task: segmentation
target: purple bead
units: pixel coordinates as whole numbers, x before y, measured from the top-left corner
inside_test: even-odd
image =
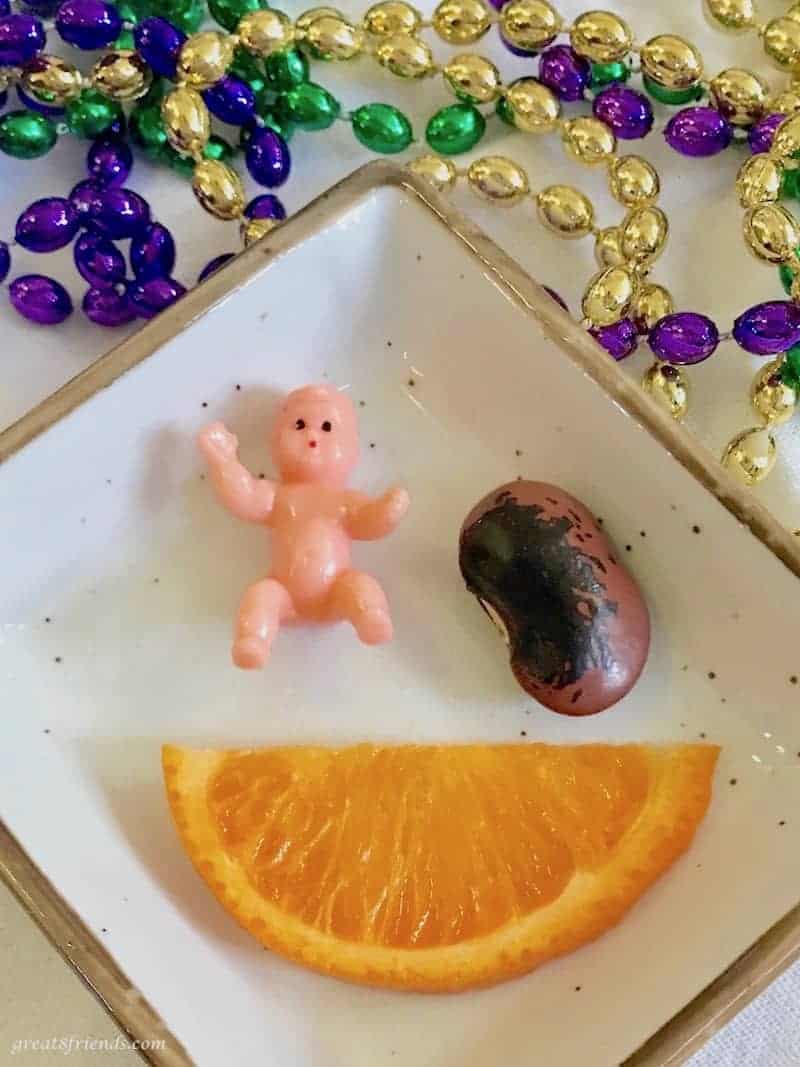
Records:
[[[254,129],[246,148],[245,159],[247,168],[256,182],[268,188],[281,186],[289,177],[291,166],[291,159],[288,147],[284,139],[275,131],[266,126]]]
[[[10,270],[11,262],[10,251],[7,243],[0,240],[0,283],[4,282]]]
[[[0,0],[0,17],[4,17],[10,14],[11,10],[10,4],[10,0]]]
[[[127,144],[116,139],[103,136],[94,141],[88,150],[86,164],[89,177],[103,187],[116,186],[122,185],[130,173],[133,163],[133,158],[131,150]]]
[[[719,342],[719,334],[716,326],[710,318],[699,313],[687,312],[680,312],[663,317],[649,333],[648,342],[655,355],[668,363],[683,364],[694,364],[709,358],[715,351]]]
[[[35,274],[28,274],[17,278],[9,285],[9,298],[12,305],[17,312],[29,321],[42,325],[54,325],[62,322],[71,314],[73,307],[69,294],[59,282],[46,276]]]
[[[170,78],[175,76],[178,53],[187,36],[182,31],[163,18],[151,17],[145,19],[135,27],[133,33],[136,49],[156,74]]]
[[[114,5],[100,0],[65,0],[58,8],[55,21],[56,30],[63,40],[79,49],[89,51],[107,47],[119,36],[122,30],[122,21]]]
[[[539,64],[539,81],[546,85],[563,101],[576,101],[582,99],[591,81],[591,65],[589,61],[576,53],[568,45],[555,45],[542,52]]]
[[[91,227],[99,231],[111,239],[116,240],[135,237],[141,233],[150,222],[150,209],[146,200],[130,189],[122,187],[112,187],[105,189],[101,188],[90,210],[89,219]]]
[[[244,209],[244,215],[249,218],[260,219],[269,219],[284,220],[286,216],[285,208],[277,196],[270,194],[262,194],[252,199]]]
[[[29,205],[19,216],[16,223],[15,234],[16,242],[29,251],[38,253],[51,252],[66,246],[74,239],[79,227],[79,215],[69,200],[61,197],[50,197],[38,200]]]
[[[500,11],[504,5],[508,0],[490,0],[491,5],[497,10]]]
[[[61,0],[22,0],[22,6],[27,11],[43,19],[52,17],[55,13],[60,4]]]
[[[634,352],[638,344],[638,334],[634,324],[629,318],[624,318],[613,324],[590,330],[591,335],[597,340],[616,361],[621,361]]]
[[[138,316],[144,319],[150,319],[181,297],[186,291],[184,286],[176,280],[170,277],[161,277],[147,280],[143,282],[132,282],[128,290],[128,296]]]
[[[173,270],[176,254],[174,241],[168,229],[159,223],[152,223],[139,235],[133,239],[130,249],[130,259],[132,268],[137,280],[142,281],[152,278],[169,276]]]
[[[42,23],[35,17],[25,14],[11,14],[0,18],[0,65],[23,66],[31,60],[44,48],[46,41],[46,34]]]
[[[619,139],[627,140],[643,138],[648,134],[653,125],[654,117],[650,102],[644,94],[622,85],[613,85],[596,94],[593,103],[593,115],[608,125]]]
[[[203,98],[210,112],[224,123],[241,127],[252,121],[255,116],[256,104],[255,94],[249,85],[235,76],[226,75],[212,87],[203,92]]]
[[[787,116],[780,113],[773,113],[764,117],[752,126],[748,132],[748,142],[750,149],[753,154],[768,152],[771,147],[775,132]]]
[[[57,118],[63,115],[65,111],[64,107],[51,105],[38,100],[33,96],[25,92],[19,82],[16,86],[17,95],[20,101],[26,108],[36,111],[49,117]],[[38,61],[38,57],[26,66],[29,71]]]
[[[87,223],[90,215],[96,206],[99,197],[103,190],[101,186],[88,178],[79,182],[74,186],[69,195],[70,202],[77,212],[82,223]]]
[[[733,127],[716,108],[704,106],[684,108],[672,117],[665,128],[664,135],[669,145],[680,154],[691,157],[707,157],[715,155],[727,148],[733,137]]]
[[[736,318],[732,332],[737,344],[751,354],[766,356],[783,352],[800,342],[800,307],[789,301],[769,301],[753,306]]]
[[[100,234],[90,231],[81,235],[75,245],[73,254],[76,267],[83,278],[94,288],[108,288],[121,282],[125,279],[126,266],[124,256],[109,239]]]
[[[201,271],[197,280],[198,284],[201,283],[232,259],[234,258],[234,253],[226,253],[217,256],[208,262]]]
[[[106,327],[118,327],[126,324],[137,318],[137,314],[128,297],[127,291],[118,292],[115,288],[90,288],[83,298],[82,309],[87,318],[94,323]]]
[[[569,310],[568,306],[564,300],[555,290],[546,285],[542,287],[547,294],[566,311],[568,312]]]

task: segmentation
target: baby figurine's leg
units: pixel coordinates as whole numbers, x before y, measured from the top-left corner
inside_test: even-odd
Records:
[[[275,579],[264,579],[254,584],[247,589],[240,603],[232,652],[233,661],[239,668],[252,669],[263,667],[269,655],[272,643],[282,623],[295,614],[289,592]]]
[[[354,626],[361,641],[371,645],[384,643],[392,640],[393,628],[386,596],[377,581],[371,576],[365,573],[349,570],[341,573],[334,582],[329,595],[328,608],[331,618],[348,620]]]

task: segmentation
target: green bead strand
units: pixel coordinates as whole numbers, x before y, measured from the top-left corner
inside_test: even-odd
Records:
[[[308,81],[309,75],[309,63],[305,55],[297,49],[289,49],[282,52],[278,52],[268,57],[264,64],[266,83],[271,90],[277,93],[288,91]]]
[[[118,119],[122,118],[123,112],[120,105],[94,89],[84,89],[76,99],[68,103],[66,107],[65,121],[71,132],[78,136],[93,139],[101,134]]]
[[[484,135],[486,123],[480,111],[471,104],[462,103],[445,107],[435,113],[429,121],[426,130],[426,140],[433,150],[443,155],[456,155],[467,151],[474,147]]]
[[[372,151],[383,154],[394,154],[404,151],[414,139],[411,125],[407,117],[395,107],[382,103],[374,103],[360,107],[349,115],[354,134],[359,142]]]
[[[606,63],[591,63],[591,74],[590,87],[595,90],[600,89],[612,84],[623,83],[627,81],[631,74],[631,69],[626,62],[619,61]]]
[[[47,117],[37,112],[28,110],[15,110],[7,113],[0,118],[0,151],[7,155],[20,159],[33,159],[45,155],[55,144],[58,136],[55,124]]]
[[[644,87],[648,94],[658,101],[668,105],[682,105],[700,99],[705,92],[701,82],[683,89],[669,89],[657,83],[643,74],[642,80]]]
[[[274,115],[279,124],[289,123],[308,131],[315,131],[329,128],[338,117],[342,106],[326,89],[313,82],[306,82],[278,96],[274,108]]]
[[[796,390],[800,391],[800,345],[796,345],[785,352],[783,361],[778,371],[778,375],[785,384]]]
[[[233,32],[241,18],[248,13],[270,7],[266,0],[208,0],[208,9],[211,16],[216,22],[229,32]]]

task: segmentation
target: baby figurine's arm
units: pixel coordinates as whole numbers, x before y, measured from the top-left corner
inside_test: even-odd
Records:
[[[409,494],[405,489],[393,488],[377,499],[371,499],[357,492],[348,493],[346,518],[345,523],[347,531],[352,538],[359,540],[378,540],[393,532],[408,510],[409,504]]]
[[[273,482],[254,478],[237,458],[238,438],[220,422],[215,422],[202,430],[198,438],[198,445],[209,467],[215,490],[222,504],[236,517],[248,522],[264,522],[270,517],[275,499],[276,486]]]

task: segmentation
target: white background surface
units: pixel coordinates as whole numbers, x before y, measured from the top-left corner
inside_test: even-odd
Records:
[[[663,189],[662,202],[673,224],[671,245],[653,275],[672,289],[680,308],[707,311],[725,330],[738,312],[756,301],[782,296],[775,273],[750,259],[740,238],[741,213],[731,191],[740,153],[733,150],[717,160],[686,161],[667,151],[656,134],[645,142],[631,144],[659,166]],[[13,420],[109,347],[120,335],[87,325],[78,314],[61,329],[41,330],[28,326],[7,310],[0,312],[0,425]],[[779,1067],[800,1062],[796,1020],[800,1004],[800,975],[796,968],[695,1058],[703,1067],[753,1064]],[[457,200],[539,280],[560,290],[573,308],[593,267],[590,242],[565,243],[541,230],[529,205],[504,214],[483,206],[462,190]],[[130,184],[153,202],[159,218],[174,229],[180,250],[176,275],[188,285],[208,257],[237,247],[236,226],[216,223],[201,212],[183,181],[138,161]],[[692,427],[716,452],[734,432],[752,422],[746,391],[756,363],[729,343],[708,363],[690,371],[696,391]],[[732,40],[708,30],[694,1],[644,5],[630,1],[612,6],[628,16],[640,41],[655,32],[682,31],[701,46],[710,73],[730,64],[763,68],[756,38]],[[50,1004],[61,1001],[76,984],[57,962],[47,962],[32,948],[31,968],[17,977],[12,966],[0,979],[0,1002],[9,1008],[0,1017],[0,1059],[16,1037],[39,1035],[19,1029],[25,1016],[48,1033]],[[525,163],[535,188],[554,180],[577,184],[595,199],[600,226],[618,221],[620,213],[605,193],[601,175],[583,170],[567,160],[555,139],[527,139],[494,123],[475,155],[501,150]],[[428,114],[451,99],[440,84],[407,87],[364,62],[343,68],[315,66],[315,77],[338,94],[348,108],[375,99],[404,106],[420,137]],[[280,194],[290,212],[366,158],[343,123],[325,134],[297,134],[292,143],[295,172]],[[65,139],[45,162],[0,161],[0,179],[4,193],[0,217],[8,234],[18,211],[37,196],[66,192],[82,175],[83,146]],[[796,490],[800,456],[794,424],[779,430],[781,466],[760,492],[767,505],[792,529],[800,526],[800,497]],[[12,274],[38,269],[61,278],[78,301],[83,288],[65,254],[39,258],[18,250]],[[6,905],[0,916],[4,940],[36,944],[35,937]],[[479,51],[495,53],[506,79],[536,69],[483,42]],[[87,995],[85,1021],[77,1016],[66,1031],[89,1035],[99,1023]],[[305,293],[297,293],[297,316],[315,299],[312,279]],[[634,374],[649,364],[645,352],[628,361]],[[31,1013],[29,996],[36,989],[42,1008]],[[580,6],[566,2],[560,6],[567,16],[577,13]],[[770,73],[774,86],[783,83],[780,75]],[[292,15],[301,7],[287,4]]]

